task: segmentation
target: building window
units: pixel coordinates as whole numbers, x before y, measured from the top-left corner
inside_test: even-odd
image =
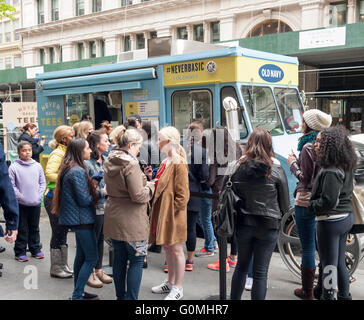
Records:
[[[145,47],[145,38],[143,33],[139,34],[137,34],[136,37],[136,47],[137,51],[139,49],[144,49]]]
[[[45,53],[44,49],[40,49],[40,65],[46,64],[45,63]]]
[[[193,28],[193,39],[196,41],[204,42],[204,33],[203,24],[198,24],[200,25],[194,25]]]
[[[78,43],[78,59],[80,60],[84,59],[85,55],[84,48],[84,44],[82,43]]]
[[[359,0],[358,8],[359,14],[359,22],[364,22],[364,0]]]
[[[157,31],[154,31],[150,32],[150,39],[158,38],[157,37]]]
[[[50,49],[49,47],[49,52],[50,62],[51,64],[55,63],[55,51],[53,47],[51,47]]]
[[[121,6],[133,5],[132,4],[132,0],[121,0]]]
[[[12,35],[10,21],[7,22],[5,22],[4,25],[5,38],[5,42],[11,42],[12,40],[11,33]]]
[[[188,36],[187,27],[178,27],[177,30],[177,39],[181,39],[186,40],[188,39]]]
[[[58,21],[59,19],[59,1],[57,0],[52,0],[51,3],[51,15],[52,21]]]
[[[4,68],[3,64],[3,60],[4,59],[0,58],[0,70],[3,70]]]
[[[12,67],[12,57],[9,57],[5,58],[5,69],[11,69]]]
[[[210,27],[210,41],[211,43],[215,42],[219,42],[220,40],[220,22],[218,21],[216,22],[211,22]]]
[[[124,35],[123,42],[123,51],[126,52],[131,50],[131,40],[129,35],[125,36]]]
[[[22,67],[22,63],[21,56],[15,56],[14,59],[14,68]]]
[[[89,57],[92,58],[96,58],[97,54],[96,56],[96,42],[94,41],[90,41],[89,44]]]
[[[93,0],[92,3],[92,12],[98,12],[102,11],[102,0]]]
[[[105,40],[100,40],[100,47],[101,45],[100,52],[101,50],[100,54],[102,58],[103,57],[105,56]]]
[[[269,21],[265,21],[252,29],[248,36],[251,37],[259,36],[263,36],[269,34],[274,34],[278,33],[291,32],[292,30],[288,25],[283,22],[279,20],[267,20]]]
[[[13,23],[14,36],[14,40],[19,40],[20,38],[19,33],[14,31],[17,29],[19,29],[19,20],[14,20]]]
[[[346,24],[347,14],[347,2],[346,1],[344,2],[330,3],[329,16],[330,17],[329,22],[330,26],[338,26]]]
[[[44,7],[44,0],[38,0],[38,24],[41,24],[45,22]]]
[[[59,62],[63,62],[63,55],[62,46],[60,46],[59,49]]]
[[[80,16],[85,14],[84,4],[84,0],[76,0],[76,16]]]

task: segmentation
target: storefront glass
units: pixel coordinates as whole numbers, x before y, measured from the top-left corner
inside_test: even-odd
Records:
[[[71,125],[71,126],[75,123],[81,121],[83,117],[90,113],[89,112],[89,106],[88,95],[86,94],[75,94],[73,95],[66,95],[65,97],[66,103],[66,107],[67,125]]]

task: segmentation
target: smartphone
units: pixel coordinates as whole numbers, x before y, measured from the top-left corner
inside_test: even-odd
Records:
[[[293,154],[296,159],[297,159],[297,157],[294,151],[293,150],[292,148],[291,151],[292,155]]]

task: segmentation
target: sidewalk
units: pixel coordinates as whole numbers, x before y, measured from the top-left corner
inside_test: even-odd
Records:
[[[0,254],[0,260],[4,265],[3,276],[0,280],[0,299],[41,300],[67,300],[71,295],[73,288],[73,279],[56,279],[49,276],[50,259],[49,250],[50,228],[48,217],[43,208],[40,227],[45,260],[37,260],[29,256],[29,262],[21,263],[14,259],[13,246],[0,239],[1,245],[6,247],[6,251]],[[218,258],[218,254],[212,257],[195,258],[195,270],[191,272],[186,272],[184,282],[184,300],[199,300],[219,293],[219,272],[207,270],[207,264],[213,262]],[[299,279],[292,275],[285,266],[278,253],[274,253],[271,262],[268,281],[267,300],[300,300],[293,295],[293,290],[299,286]],[[162,269],[164,262],[164,255],[163,250],[161,254],[152,253],[148,254],[148,268],[144,270],[142,282],[139,296],[140,300],[162,300],[164,296],[151,293],[151,287],[163,281],[167,276]],[[355,274],[356,280],[351,286],[352,297],[356,300],[364,300],[364,265],[363,260]],[[111,284],[100,289],[96,289],[86,286],[86,291],[98,294],[102,300],[115,300],[115,287]],[[23,271],[38,270],[38,289],[25,289],[24,281],[30,274]],[[70,250],[69,255],[69,263],[72,267],[75,252],[75,238],[74,233],[69,233],[68,240]],[[234,269],[227,276],[227,294],[229,294],[232,274]],[[108,265],[108,253],[107,246],[105,243],[104,265]],[[197,251],[203,244],[203,240],[198,238]],[[244,292],[243,299],[250,299],[250,292]],[[31,266],[35,266],[34,270]]]

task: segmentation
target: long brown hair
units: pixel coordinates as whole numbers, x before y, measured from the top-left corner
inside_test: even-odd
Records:
[[[83,158],[83,151],[86,146],[86,140],[82,138],[78,138],[71,141],[67,148],[66,152],[59,170],[52,206],[53,206],[52,213],[55,214],[59,214],[62,206],[61,202],[62,194],[62,187],[63,179],[67,172],[74,167],[78,166],[85,170],[85,174],[86,174],[89,192],[93,199],[93,205],[96,205],[98,199],[95,187],[87,173]]]
[[[267,174],[268,178],[271,174],[273,165],[272,157],[275,157],[272,144],[272,139],[270,134],[267,130],[260,128],[256,128],[250,136],[246,145],[246,148],[243,153],[243,156],[240,161],[242,163],[246,162],[250,160],[254,160],[262,162],[269,167]]]

